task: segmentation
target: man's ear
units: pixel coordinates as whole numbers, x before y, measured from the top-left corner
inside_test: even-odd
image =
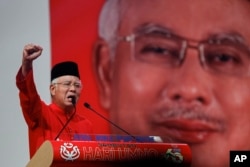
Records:
[[[56,87],[55,85],[51,84],[50,87],[50,93],[52,97],[55,95]]]
[[[94,72],[96,79],[98,88],[99,98],[102,106],[106,109],[108,109],[110,106],[111,90],[112,70],[112,63],[111,52],[107,42],[102,39],[100,39],[94,44],[93,61]]]

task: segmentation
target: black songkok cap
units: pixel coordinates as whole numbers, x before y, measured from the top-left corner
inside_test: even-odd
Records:
[[[62,62],[57,64],[52,68],[51,73],[51,81],[56,78],[62,76],[66,75],[70,75],[78,77],[80,80],[80,77],[78,69],[78,65],[74,62],[70,61],[64,61],[66,62]]]

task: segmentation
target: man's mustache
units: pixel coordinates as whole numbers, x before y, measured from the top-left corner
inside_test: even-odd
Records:
[[[219,116],[215,116],[210,113],[212,112],[206,111],[200,107],[193,107],[189,108],[180,106],[175,106],[177,107],[170,107],[162,108],[156,111],[153,115],[152,119],[158,123],[166,121],[170,119],[176,119],[181,120],[181,119],[185,120],[196,121],[200,121],[206,123],[213,124],[221,129],[225,128],[224,127],[225,121],[221,118]]]

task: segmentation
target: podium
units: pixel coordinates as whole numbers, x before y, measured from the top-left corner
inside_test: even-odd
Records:
[[[178,143],[140,142],[128,142],[106,141],[62,141],[46,140],[40,147],[28,163],[26,167],[91,167],[95,167],[99,166],[103,167],[110,166],[117,166],[121,167],[126,166],[150,166],[152,165],[156,167],[158,166],[183,167],[187,167],[191,165],[191,159],[192,159],[190,147],[186,144]]]

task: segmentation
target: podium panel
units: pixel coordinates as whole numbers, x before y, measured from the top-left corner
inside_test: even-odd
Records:
[[[117,166],[121,167],[130,166],[140,166],[145,165],[150,166],[152,165],[156,167],[159,166],[183,167],[187,167],[191,165],[191,161],[192,157],[190,148],[187,144],[175,143],[150,143],[128,142],[116,142],[94,141],[54,141],[48,140],[43,143],[29,162],[26,167],[80,167],[113,166]]]

